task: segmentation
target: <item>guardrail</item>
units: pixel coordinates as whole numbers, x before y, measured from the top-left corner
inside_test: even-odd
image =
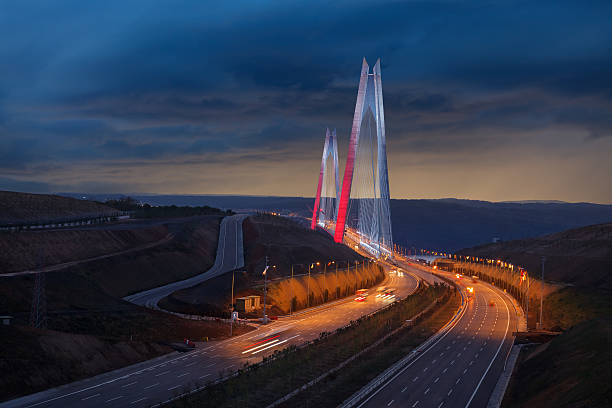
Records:
[[[129,218],[129,214],[122,212],[116,212],[118,213],[89,215],[78,217],[70,217],[27,222],[21,223],[13,223],[0,225],[0,231],[5,231],[14,232],[45,229],[57,228],[97,224],[115,221],[121,219],[125,219]]]

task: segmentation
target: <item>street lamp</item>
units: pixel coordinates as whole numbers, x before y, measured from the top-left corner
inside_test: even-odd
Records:
[[[266,304],[267,284],[267,270],[269,269],[268,262],[268,258],[266,255],[266,264],[265,268],[263,272],[264,278],[264,298],[263,319],[263,324],[267,324],[266,308]]]

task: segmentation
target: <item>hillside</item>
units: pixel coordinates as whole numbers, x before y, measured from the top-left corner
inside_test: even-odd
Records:
[[[546,256],[546,280],[559,282],[568,285],[545,296],[543,304],[543,329],[565,332],[548,343],[524,346],[522,350],[502,407],[607,407],[612,400],[612,390],[609,383],[611,360],[612,323],[609,319],[612,312],[612,224],[608,223],[577,228],[533,238],[509,241],[463,249],[458,253],[503,260],[526,267],[532,276],[539,277],[542,256]],[[530,327],[534,327],[540,302],[536,295],[532,300],[530,311]]]
[[[245,267],[235,274],[235,286],[234,291],[236,297],[251,294],[261,294],[262,275],[265,265],[265,256],[269,257],[268,279],[270,284],[276,279],[291,275],[292,264],[295,276],[308,273],[308,265],[311,265],[311,275],[318,275],[330,261],[338,262],[340,270],[345,269],[348,261],[353,268],[355,261],[361,262],[364,258],[344,245],[336,244],[328,233],[321,231],[312,231],[290,218],[262,214],[248,217],[243,224],[244,237]],[[212,315],[227,315],[231,301],[232,274],[228,273],[194,287],[176,292],[161,301],[160,306],[167,309],[186,313]]]
[[[394,241],[403,246],[451,251],[491,242],[493,238],[499,238],[504,241],[520,239],[553,233],[588,225],[612,222],[612,205],[605,205],[586,203],[543,202],[493,202],[453,199],[392,199],[390,203]],[[232,196],[219,195],[133,195],[134,198],[152,205],[207,205],[220,208],[265,210],[291,213],[305,217],[311,217],[314,199],[301,197]],[[104,201],[119,195],[88,195],[89,198]]]
[[[502,406],[506,408],[522,407],[561,408],[559,407],[586,408],[610,407],[612,403],[612,386],[610,382],[612,375],[612,322],[608,319],[595,319],[578,324],[567,332],[546,344],[529,348],[521,354],[520,364],[513,374],[510,387],[505,396]]]
[[[612,289],[612,223],[587,226],[534,238],[489,244],[465,249],[458,252],[468,255],[506,260],[514,264],[521,265],[537,277],[541,269],[541,257],[546,256],[545,279],[553,281],[567,283],[582,287],[597,287],[603,289]]]
[[[41,194],[34,194],[4,191],[0,191],[0,225],[17,224],[33,222],[49,221],[74,218],[82,218],[116,214],[118,210],[96,202],[55,195]]]
[[[56,229],[42,229],[34,231],[0,231],[0,314],[14,316],[12,325],[0,330],[0,371],[6,374],[0,380],[0,400],[34,392],[124,366],[172,351],[168,344],[188,338],[197,339],[226,337],[229,331],[223,322],[196,322],[133,305],[122,300],[126,295],[193,276],[209,268],[214,262],[222,213],[218,210],[209,215],[162,218],[157,217]],[[3,194],[20,198],[13,201],[3,201],[10,214],[28,214],[29,219],[37,218],[36,205],[44,205],[43,215],[81,215],[90,208],[108,208],[90,202],[51,196]],[[28,327],[35,275],[24,273],[13,276],[9,273],[43,269],[50,270],[39,275],[45,277],[44,296],[47,307],[47,329],[34,329]],[[25,211],[15,208],[29,196],[34,196],[35,204]],[[249,328],[239,326],[233,331],[240,334]]]

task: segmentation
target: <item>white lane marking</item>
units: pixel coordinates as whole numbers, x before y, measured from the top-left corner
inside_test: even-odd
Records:
[[[507,324],[505,333],[499,345],[495,354],[489,364],[485,372],[481,378],[469,400],[465,406],[466,408],[470,405],[484,379],[491,367],[493,363],[500,351],[506,339],[509,327],[510,321],[510,314],[508,306],[505,299],[501,298],[498,294],[491,290],[492,293],[496,295],[500,299],[501,299],[505,306],[507,311]]]
[[[412,408],[416,407],[419,403],[419,401],[416,401],[412,406]]]
[[[460,378],[459,377],[456,381],[456,385],[457,384],[460,382]]]
[[[206,377],[212,375],[210,373],[208,374],[206,374],[199,377],[199,379],[202,379]]]
[[[430,390],[430,388],[427,388],[424,393],[424,394],[428,394],[428,393]]]
[[[178,385],[177,385],[168,389],[168,391],[173,390],[180,387],[182,385],[180,384]]]
[[[152,388],[158,385],[159,385],[159,383],[155,383],[155,384],[150,385],[146,387],[144,387],[145,390],[148,389]]]
[[[463,374],[465,374],[467,372],[467,368],[463,370]]]
[[[434,381],[434,383],[437,383],[439,381],[439,377],[437,377]]]
[[[117,400],[121,398],[123,398],[123,396],[121,395],[116,397],[115,397],[105,401],[105,403],[107,403]]]
[[[141,398],[137,400],[131,402],[130,405],[135,404],[139,402],[143,401],[147,399],[147,397],[142,397],[144,398]]]
[[[404,387],[401,391],[402,393],[406,391],[407,387]]]
[[[423,372],[426,372],[428,369],[428,367],[425,367],[423,370]]]
[[[154,375],[157,377],[161,376],[162,375],[166,374],[170,372],[168,369],[167,371],[165,371],[161,373]]]
[[[190,372],[186,372],[186,373],[181,374],[176,377],[179,378],[187,375],[191,373]]]
[[[448,369],[449,368],[445,368],[443,371],[443,373],[446,373]]]
[[[447,394],[449,396],[450,396],[453,390],[452,387]]]
[[[217,363],[212,363],[208,365],[204,368],[209,368],[215,365]]]
[[[121,388],[125,388],[135,384],[138,382],[136,381],[133,382],[122,386]]]
[[[442,406],[444,403],[444,401],[442,401],[438,406],[437,408],[443,407]]]
[[[419,377],[418,376],[414,378],[412,382],[413,382],[413,383],[417,381]]]
[[[395,400],[391,400],[387,405],[388,406],[392,405],[394,401]]]
[[[98,394],[96,394],[80,399],[83,401],[99,396],[100,396],[99,392]]]
[[[186,365],[185,366],[185,367],[189,367],[197,363],[195,362],[191,362],[193,363],[190,363]]]

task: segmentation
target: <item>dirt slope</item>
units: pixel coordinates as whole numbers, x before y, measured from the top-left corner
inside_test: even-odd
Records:
[[[96,202],[54,195],[42,194],[35,194],[5,191],[0,191],[0,225],[25,223],[37,221],[50,221],[58,219],[62,219],[84,217],[92,217],[106,215],[116,214],[117,210]]]

